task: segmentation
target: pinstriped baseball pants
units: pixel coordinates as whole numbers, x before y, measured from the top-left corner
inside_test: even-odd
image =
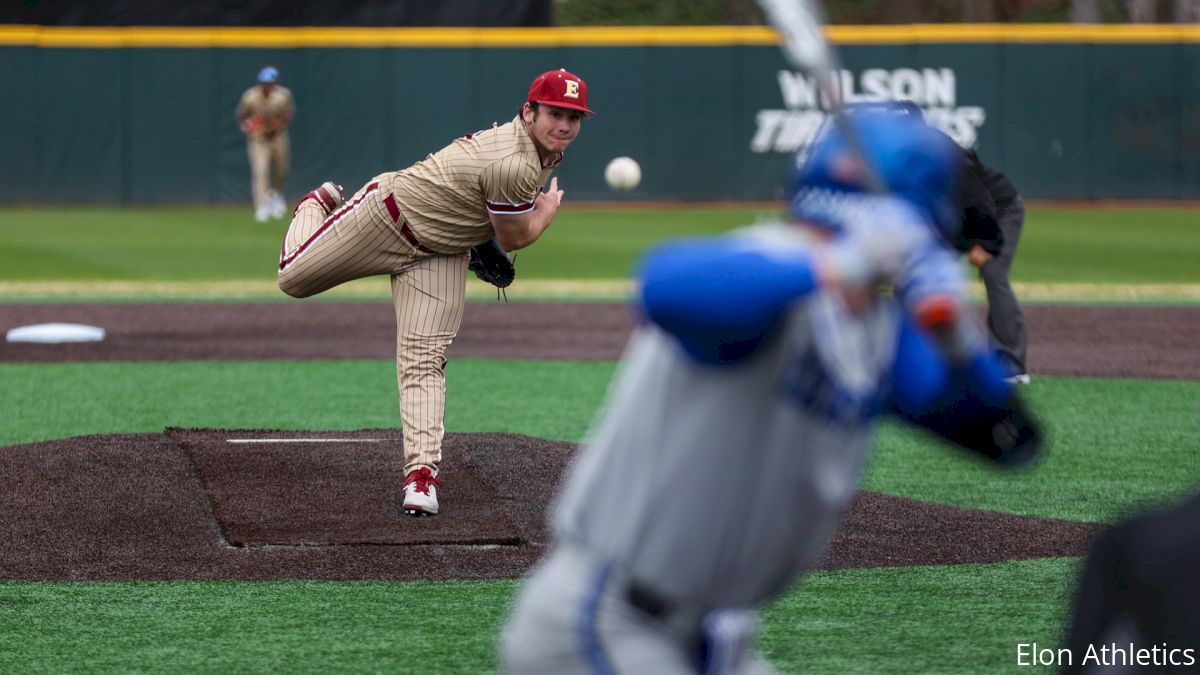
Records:
[[[251,188],[254,207],[268,206],[268,192],[273,189],[281,194],[290,172],[290,143],[288,134],[285,130],[271,137],[250,137],[247,141],[247,149],[251,175]]]
[[[445,352],[461,325],[465,299],[467,253],[444,255],[417,251],[401,234],[383,201],[390,195],[391,180],[388,173],[372,179],[341,207],[327,216],[316,200],[306,200],[298,208],[284,240],[279,267],[278,285],[285,293],[298,298],[310,297],[353,279],[389,274],[397,326],[396,362],[405,455],[405,475],[421,465],[438,470],[444,433],[445,387]]]

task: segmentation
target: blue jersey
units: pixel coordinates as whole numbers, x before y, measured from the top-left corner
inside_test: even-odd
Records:
[[[650,254],[642,268],[641,300],[649,322],[634,334],[610,394],[610,402],[571,470],[554,512],[555,534],[621,566],[623,573],[678,602],[714,608],[753,607],[774,596],[817,559],[853,493],[869,447],[871,427],[881,412],[904,408],[915,414],[936,402],[952,380],[949,367],[907,318],[906,308],[931,293],[961,296],[964,282],[960,265],[914,211],[887,196],[862,195],[848,202],[842,236],[829,241],[819,230],[781,223],[755,226],[723,238],[672,243]],[[902,245],[894,295],[879,294],[860,307],[849,307],[840,293],[822,287],[814,266],[823,253],[881,234]],[[873,225],[856,220],[868,216],[876,218]],[[898,375],[910,381],[896,387]]]
[[[793,302],[811,292],[818,283],[813,263],[821,255],[843,261],[868,248],[883,248],[894,269],[888,270],[897,301],[910,314],[924,299],[937,296],[963,305],[966,283],[958,259],[917,210],[901,200],[883,195],[828,192],[828,199],[808,211],[820,226],[803,228],[786,222],[755,227],[729,238],[686,240],[665,245],[648,257],[642,268],[642,298],[647,316],[675,336],[694,357],[707,362],[731,362],[752,352]]]
[[[792,306],[772,329],[772,336],[735,364],[713,365],[690,356],[675,336],[652,324],[636,331],[624,356],[604,415],[587,440],[565,483],[553,518],[557,539],[579,545],[621,568],[622,573],[676,603],[713,608],[749,608],[771,598],[818,558],[855,488],[869,445],[869,435],[896,340],[898,312],[883,302],[864,312],[850,313],[835,295],[818,290]]]

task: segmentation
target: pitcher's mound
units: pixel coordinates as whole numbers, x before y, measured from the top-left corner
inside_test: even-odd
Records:
[[[216,579],[466,579],[519,577],[541,555],[548,540],[544,514],[576,445],[511,434],[447,434],[444,446],[442,512],[434,518],[417,519],[401,515],[402,446],[397,430],[321,432],[168,429],[165,433],[82,437],[2,448],[0,466],[7,488],[0,492],[0,578],[45,580]],[[860,493],[820,565],[823,569],[997,561],[1083,554],[1096,525],[966,509],[873,493]]]
[[[401,479],[403,472],[402,441],[395,430],[376,434],[323,432],[300,435],[266,431],[190,430],[168,429],[167,436],[179,442],[192,461],[212,503],[214,514],[226,541],[232,546],[373,544],[380,545],[453,544],[515,545],[521,541],[518,528],[461,443],[448,443],[440,473],[447,478],[438,495],[447,506],[437,518],[413,518],[402,513]]]

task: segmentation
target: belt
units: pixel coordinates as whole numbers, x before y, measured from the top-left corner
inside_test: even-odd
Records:
[[[412,247],[416,250],[427,253],[437,253],[422,244],[421,244],[412,231],[408,223],[404,222],[400,227],[400,233]]]
[[[692,641],[698,641],[702,636],[702,623],[707,612],[697,607],[689,606],[684,603],[677,603],[665,598],[648,587],[635,581],[626,582],[623,594],[630,605],[649,617],[671,628]]]
[[[401,215],[393,195],[389,194],[384,200],[384,204],[388,212],[394,223],[399,223],[399,230],[401,235],[415,250],[426,253],[436,254],[436,252],[420,243],[406,220],[401,222],[400,215]]]
[[[721,610],[710,612],[703,612],[694,607],[689,609],[659,596],[650,589],[635,582],[630,582],[626,588],[626,597],[630,604],[650,617],[675,631],[692,649],[699,671],[705,673],[724,673],[743,672],[737,665],[744,662],[753,645],[759,619],[756,610]]]
[[[669,616],[674,608],[672,603],[658,595],[648,588],[635,582],[629,584],[626,590],[626,595],[630,604],[652,617],[661,619]]]

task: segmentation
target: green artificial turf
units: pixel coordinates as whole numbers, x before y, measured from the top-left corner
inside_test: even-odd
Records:
[[[0,583],[0,672],[494,672],[497,632],[515,586],[512,582],[390,583],[279,582]],[[1017,670],[1016,643],[1058,646],[1079,560],[1042,560],[985,565],[820,572],[766,610],[762,646],[783,672],[993,672]],[[1026,474],[1002,474],[911,431],[887,424],[880,432],[864,486],[894,494],[1021,513],[1103,521],[1195,488],[1200,481],[1196,414],[1200,383],[1039,377],[1026,390],[1051,435],[1046,459]],[[37,364],[0,363],[0,446],[85,434],[157,432],[167,426],[311,429],[395,427],[398,423],[394,366],[389,360],[328,362],[80,363]],[[43,208],[0,211],[0,282],[46,282],[98,280],[150,282],[272,281],[284,224],[254,224],[242,208]],[[1032,205],[1013,272],[1017,282],[1197,284],[1200,235],[1190,208],[1066,208]],[[503,431],[571,441],[580,441],[601,404],[614,364],[460,360],[449,366],[448,431]],[[521,279],[623,279],[644,248],[669,237],[718,232],[771,215],[770,206],[681,205],[668,208],[588,207],[567,203],[543,240],[518,255]]]
[[[1200,382],[1040,377],[1021,389],[1044,426],[1048,443],[1043,459],[1029,471],[998,471],[987,463],[945,445],[931,448],[928,434],[890,422],[879,435],[864,485],[869,489],[971,507],[1065,519],[1108,522],[1137,510],[1169,501],[1200,487],[1200,461],[1196,461],[1200,438],[1197,412],[1200,408]]]
[[[0,211],[0,266],[4,280],[167,280],[274,279],[282,237],[288,224],[279,221],[263,224],[251,222],[245,208],[18,208]],[[563,208],[550,231],[536,246],[519,252],[521,278],[618,279],[626,277],[636,257],[651,244],[670,237],[718,232],[751,222],[771,209],[712,207],[668,209]]]
[[[773,604],[765,614],[762,649],[775,666],[788,673],[989,673],[1027,671],[1052,672],[1046,668],[1018,667],[1017,644],[1037,643],[1039,647],[1061,647],[1078,574],[1079,559],[1046,559],[996,564],[842,570],[812,574],[790,593]]]
[[[1043,206],[1030,206],[1013,267],[1013,278],[1020,281],[1099,283],[1179,283],[1194,284],[1200,282],[1200,229],[1197,225],[1197,209],[1188,207],[1141,208],[1117,207],[1089,209]]]
[[[1200,383],[1184,381],[1118,380],[1040,377],[1025,389],[1048,432],[1048,449],[1044,461],[1028,472],[1001,472],[922,433],[890,424],[882,427],[864,485],[869,489],[958,505],[1088,521],[1106,521],[1140,506],[1164,501],[1200,484],[1200,464],[1195,459]],[[393,364],[389,361],[307,361],[299,362],[224,362],[0,364],[0,404],[10,421],[0,429],[0,446],[93,433],[157,432],[168,426],[238,428],[328,429],[391,428],[399,425]],[[616,365],[598,362],[494,361],[458,358],[447,370],[447,429],[452,432],[483,431],[520,433],[537,437],[581,441],[601,404]]]
[[[513,582],[341,582],[277,581],[28,583],[0,581],[0,672],[424,672],[444,674],[496,672],[498,638],[517,584]],[[1051,559],[998,564],[849,570],[814,573],[764,611],[761,650],[783,672],[945,673],[994,672],[1015,668],[1017,643],[1059,646],[1078,561]]]
[[[251,223],[246,208],[18,208],[0,211],[0,270],[4,281],[127,280],[134,281],[273,280],[284,223]],[[1194,227],[1196,211],[1186,208],[1068,208],[1034,205],[1030,209],[1014,268],[1014,280],[1029,282],[1200,283],[1195,261],[1200,257],[1200,228]],[[682,204],[655,208],[581,206],[565,204],[548,233],[535,245],[518,253],[521,279],[624,279],[640,254],[652,244],[671,237],[716,233],[776,215],[779,210],[769,205]]]
[[[0,446],[95,433],[158,432],[168,426],[332,430],[399,427],[398,398],[393,361],[346,360],[342,361],[313,361],[0,364],[0,406],[9,422],[0,428]],[[457,358],[447,367],[447,429],[453,432],[486,431],[521,433],[541,438],[579,440],[601,401],[615,364],[603,362],[490,361]]]
[[[571,209],[567,203],[556,217],[550,230],[535,245],[517,252],[520,275],[530,279],[608,279],[628,277],[642,254],[653,245],[670,238],[710,235],[777,216],[777,211],[770,208],[720,205],[680,205],[676,207],[647,209],[594,207]]]
[[[209,582],[36,583],[0,582],[0,673],[124,672],[189,673],[478,673],[494,671],[497,638],[514,582],[426,582],[422,583],[282,581],[274,582]]]
[[[247,218],[245,208],[136,208],[97,207],[91,208],[58,208],[8,209],[0,212],[0,267],[6,280],[184,280],[272,278],[278,260],[280,243],[287,225],[274,222],[260,225]]]

